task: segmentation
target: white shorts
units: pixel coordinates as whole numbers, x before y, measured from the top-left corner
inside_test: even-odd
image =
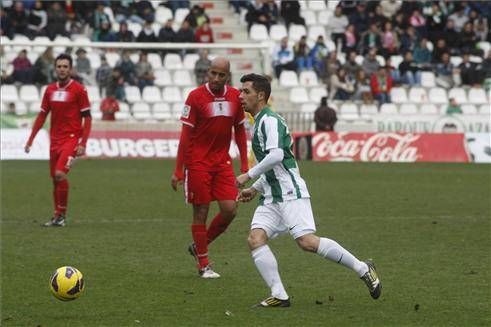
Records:
[[[295,240],[296,239],[306,234],[315,233],[316,229],[311,206],[310,199],[308,198],[302,198],[284,202],[262,205],[257,207],[254,214],[251,225],[251,229],[263,229],[266,233],[269,239],[272,239],[283,233],[289,232]]]

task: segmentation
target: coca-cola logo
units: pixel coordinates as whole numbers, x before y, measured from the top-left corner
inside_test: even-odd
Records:
[[[420,138],[420,135],[410,134],[385,133],[369,134],[356,134],[344,132],[338,133],[319,133],[315,135],[312,140],[314,159],[319,160],[346,161],[395,162],[415,162],[418,158],[418,147],[413,144]]]

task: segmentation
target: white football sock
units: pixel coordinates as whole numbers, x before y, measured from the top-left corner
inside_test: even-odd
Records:
[[[251,253],[255,264],[257,268],[263,279],[271,290],[271,295],[279,299],[284,300],[288,299],[288,295],[285,290],[283,285],[279,274],[277,261],[274,255],[270,249],[268,245],[263,245],[258,248],[254,249]]]
[[[357,273],[359,277],[363,276],[368,270],[368,266],[363,262],[359,260],[336,242],[330,239],[321,237],[320,239],[319,246],[317,252],[320,256],[341,264],[346,267],[351,269]]]

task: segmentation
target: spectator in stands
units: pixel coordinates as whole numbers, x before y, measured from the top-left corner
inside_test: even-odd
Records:
[[[199,59],[196,61],[194,69],[195,76],[196,82],[199,86],[207,82],[207,75],[211,62],[208,57],[209,52],[208,49],[201,49],[199,52]]]
[[[478,38],[473,29],[473,26],[471,22],[466,22],[464,25],[463,29],[459,36],[460,44],[461,51],[465,53],[465,52],[472,53],[477,55],[476,49],[476,45],[478,41]]]
[[[328,21],[327,27],[331,32],[331,39],[335,42],[337,49],[345,49],[346,45],[346,39],[345,32],[349,23],[348,19],[342,12],[342,8],[338,5],[335,9],[334,14]]]
[[[248,27],[248,31],[250,31],[251,26],[255,24],[260,24],[265,25],[268,30],[271,24],[270,17],[267,9],[264,8],[264,0],[253,0],[248,3],[247,13],[245,17]]]
[[[402,83],[407,84],[411,86],[420,85],[421,83],[421,72],[417,64],[413,60],[413,56],[411,51],[405,52],[403,61],[400,63],[399,68]]]
[[[13,82],[12,77],[8,74],[7,69],[8,64],[7,59],[5,55],[4,47],[0,44],[0,60],[1,78],[0,83],[3,84],[12,84]]]
[[[296,71],[296,63],[294,59],[294,55],[293,48],[288,45],[288,37],[285,36],[281,39],[280,44],[276,45],[272,55],[273,57],[273,67],[276,77],[279,78],[282,71],[285,70],[291,70]]]
[[[297,65],[297,71],[300,72],[306,70],[312,70],[313,66],[312,65],[312,60],[310,56],[309,57],[310,49],[307,43],[307,39],[306,36],[302,36],[299,41],[293,46],[295,61]]]
[[[417,9],[412,12],[411,18],[410,16],[409,20],[409,24],[414,27],[419,38],[426,37],[427,37],[426,20],[424,17],[421,13],[419,9]]]
[[[405,32],[408,26],[406,18],[402,12],[398,12],[393,18],[391,22],[392,22],[394,29],[398,34],[401,38]]]
[[[481,79],[484,81],[483,86],[488,92],[491,88],[491,51],[487,51],[487,57],[483,60],[481,73],[482,73]]]
[[[103,2],[98,2],[97,5],[96,9],[92,14],[89,25],[92,27],[93,31],[92,39],[95,41],[99,41],[99,35],[101,32],[102,27],[103,23],[111,24],[109,15],[105,13],[104,9],[105,7]]]
[[[0,6],[0,35],[8,37],[10,39],[14,38],[13,37],[14,32],[11,20],[5,10]]]
[[[441,8],[438,3],[434,2],[430,4],[429,9],[428,6],[425,13],[427,24],[428,36],[430,40],[435,44],[436,40],[442,37],[442,34],[445,27],[445,16]]]
[[[349,22],[355,26],[355,30],[357,35],[360,35],[366,31],[367,31],[369,26],[368,19],[369,18],[366,9],[366,3],[364,2],[359,2],[357,6],[356,7],[356,12],[352,14],[349,18]]]
[[[126,101],[126,96],[124,88],[124,82],[125,84],[124,78],[121,71],[118,67],[116,67],[112,70],[112,74],[109,82],[107,88],[106,97],[113,97],[120,101]]]
[[[146,0],[141,0],[139,1],[135,1],[134,6],[136,13],[136,15],[140,17],[146,22],[150,22],[152,23],[155,19],[155,11],[150,1]]]
[[[51,4],[51,8],[48,12],[48,23],[46,27],[46,31],[49,37],[52,41],[57,35],[67,36],[66,26],[67,22],[67,14],[58,1],[56,1]]]
[[[393,55],[397,55],[400,44],[399,38],[397,33],[393,30],[391,21],[387,21],[384,26],[384,30],[383,30],[381,40],[382,44],[381,53],[386,59]]]
[[[140,52],[139,60],[135,67],[135,71],[138,81],[138,85],[141,91],[143,91],[144,87],[154,85],[155,75],[154,77],[153,69],[152,65],[148,61],[148,56],[145,51]]]
[[[87,57],[87,53],[85,49],[79,48],[76,52],[75,67],[74,67],[78,74],[82,79],[83,84],[94,84],[92,83],[91,72],[92,74],[91,64],[89,58]]]
[[[401,82],[401,75],[399,69],[392,64],[392,59],[391,57],[387,57],[389,58],[385,59],[385,67],[388,73],[391,77],[393,82],[393,85],[402,83]]]
[[[402,2],[401,0],[382,0],[381,2],[380,0],[380,5],[382,12],[383,15],[388,19],[390,19],[396,15],[397,11],[401,8]]]
[[[390,93],[392,86],[392,78],[384,67],[379,67],[376,73],[372,74],[371,77],[370,84],[373,97],[380,103],[378,104],[390,103],[391,101]]]
[[[489,28],[488,19],[485,17],[480,17],[474,21],[473,28],[474,32],[478,38],[478,42],[482,41],[486,41],[491,42],[491,36],[489,33]]]
[[[190,1],[188,0],[181,0],[177,1],[171,0],[167,0],[165,1],[161,1],[160,5],[167,7],[172,10],[174,16],[175,16],[176,10],[182,8],[186,8],[186,9],[190,7]]]
[[[168,19],[163,25],[159,31],[159,33],[157,39],[158,43],[174,42],[176,37],[176,33],[172,27],[173,23],[173,19]]]
[[[124,50],[122,54],[121,59],[117,62],[116,66],[119,70],[124,79],[124,82],[129,84],[131,85],[135,85],[137,84],[135,68],[135,64],[133,62],[130,57],[130,51],[128,50]]]
[[[32,65],[30,61],[27,57],[27,51],[24,49],[18,53],[18,55],[12,62],[14,69],[12,74],[12,78],[14,82],[19,82],[25,84],[32,84]]]
[[[370,76],[376,72],[379,69],[380,65],[377,59],[376,58],[377,52],[377,48],[371,48],[368,52],[364,59],[362,63],[362,68],[368,76]]]
[[[263,0],[264,2],[262,10],[267,14],[269,22],[269,26],[270,26],[279,22],[279,10],[276,4],[275,0]]]
[[[457,114],[462,114],[463,112],[460,105],[457,102],[455,98],[450,98],[449,101],[449,103],[446,109],[446,114],[450,115]]]
[[[329,89],[329,100],[350,100],[355,90],[354,82],[347,74],[344,68],[340,68],[337,72],[330,77]]]
[[[474,63],[470,61],[470,54],[468,53],[464,53],[462,57],[462,62],[458,67],[460,71],[460,75],[461,79],[463,85],[473,86],[479,84],[480,82],[480,74],[477,69],[477,65]]]
[[[43,7],[42,1],[37,0],[35,3],[34,7],[30,12],[28,16],[28,22],[26,34],[32,39],[37,36],[45,36],[46,32],[45,28],[47,25],[48,18],[46,10]]]
[[[213,43],[214,41],[213,36],[213,32],[208,22],[204,22],[201,26],[196,29],[195,34],[195,41],[198,43]]]
[[[368,49],[375,48],[380,49],[381,47],[381,39],[380,32],[378,26],[374,23],[372,23],[369,30],[363,33],[361,37],[361,41],[358,46],[359,49],[358,52],[364,55],[365,54],[370,50]]]
[[[413,51],[416,47],[418,44],[418,38],[416,32],[416,31],[413,26],[409,26],[401,36],[401,39],[400,52],[404,53],[407,51]]]
[[[324,66],[324,70],[321,75],[320,77],[324,80],[327,85],[330,81],[331,76],[335,74],[342,66],[340,62],[337,57],[337,52],[335,51],[331,51],[325,58]]]
[[[176,34],[175,42],[184,43],[191,43],[195,41],[194,32],[189,23],[189,21],[185,20],[182,23],[180,28]]]
[[[355,28],[353,24],[349,24],[346,29],[345,34],[345,38],[346,42],[345,43],[345,48],[341,50],[346,53],[356,49],[357,48],[358,40],[356,33]]]
[[[13,9],[8,15],[12,25],[13,33],[14,34],[26,34],[27,30],[28,21],[28,17],[22,1],[16,1],[14,4]]]
[[[373,96],[371,91],[370,82],[370,78],[366,74],[364,70],[360,69],[357,72],[355,79],[355,92],[352,99],[356,101],[363,101],[363,103],[368,104],[373,103]]]
[[[137,15],[135,7],[135,2],[131,1],[112,1],[111,4],[116,21],[120,23],[128,20],[138,24],[143,25],[145,21],[144,19]]]
[[[8,107],[6,113],[8,115],[15,116],[17,115],[16,104],[14,102],[10,102],[8,105]]]
[[[116,33],[112,32],[111,24],[108,22],[103,22],[98,33],[97,40],[95,41],[106,42],[116,42],[117,38]]]
[[[148,42],[152,43],[153,42],[157,42],[157,38],[154,31],[152,26],[152,22],[149,20],[145,22],[145,23],[142,30],[140,32],[136,39],[137,42]]]
[[[67,19],[66,30],[68,35],[81,34],[85,34],[84,31],[86,24],[85,22],[79,19],[77,15],[73,12],[68,12],[67,15]]]
[[[115,113],[119,111],[119,104],[116,98],[112,96],[103,99],[100,105],[100,110],[102,113],[102,118],[100,118],[104,121],[114,121],[116,120]]]
[[[185,18],[184,20],[188,22],[190,26],[194,29],[201,26],[204,22],[210,22],[210,20],[205,11],[202,7],[198,5],[194,5],[191,9],[189,13]]]
[[[413,54],[414,62],[423,70],[428,70],[431,68],[432,54],[428,47],[428,41],[427,39],[423,37],[420,41],[417,47],[414,49]]]
[[[356,62],[357,52],[354,50],[348,52],[348,55],[345,63],[343,66],[350,78],[355,79],[359,70],[361,70],[361,66]]]
[[[280,6],[280,15],[283,19],[287,28],[289,28],[290,24],[305,25],[305,20],[300,14],[300,5],[299,1],[295,0],[292,1],[288,0],[282,0]]]
[[[316,109],[314,115],[314,119],[316,131],[320,132],[325,131],[334,131],[334,127],[337,121],[337,115],[335,110],[331,108],[327,105],[327,97],[322,97],[320,102],[320,106]]]
[[[452,20],[454,24],[455,31],[459,33],[463,30],[464,26],[468,21],[469,19],[466,14],[464,5],[460,4],[458,6],[456,11],[448,17],[448,20]]]
[[[100,57],[101,64],[100,66],[96,71],[96,81],[100,91],[101,97],[105,97],[107,92],[106,92],[109,85],[111,81],[111,78],[113,71],[112,67],[108,64],[105,54]]]
[[[229,4],[234,8],[234,12],[237,14],[240,14],[241,8],[246,9],[247,11],[248,1],[246,0],[229,0]]]
[[[48,84],[54,81],[53,75],[54,71],[53,63],[54,61],[53,48],[48,46],[45,50],[36,60],[33,67],[33,82],[37,84]]]
[[[446,43],[450,49],[450,54],[452,55],[456,55],[460,54],[459,45],[460,47],[459,34],[455,29],[454,27],[454,23],[452,19],[448,19],[446,25],[446,27],[444,31],[443,36],[446,42]]]
[[[319,35],[314,45],[309,54],[311,58],[313,67],[318,76],[322,76],[321,75],[324,70],[324,64],[325,58],[327,55],[329,51],[325,43],[324,44],[324,39],[322,35]]]
[[[454,67],[454,66],[450,61],[450,57],[449,53],[443,53],[440,62],[436,64],[436,78],[435,83],[439,86],[447,89],[461,84],[460,71]]]
[[[135,36],[132,31],[128,29],[128,23],[124,21],[120,23],[119,30],[116,34],[115,37],[117,42],[126,42],[131,43],[135,41]]]
[[[440,61],[443,54],[444,53],[449,53],[450,51],[451,50],[447,47],[445,39],[441,38],[437,40],[432,53],[432,63],[436,63]]]
[[[385,24],[385,22],[389,20],[383,15],[383,13],[382,9],[380,5],[375,5],[374,10],[369,10],[368,17],[369,15],[368,21],[369,25],[374,24],[376,24],[380,31]],[[371,7],[374,4],[370,4]]]

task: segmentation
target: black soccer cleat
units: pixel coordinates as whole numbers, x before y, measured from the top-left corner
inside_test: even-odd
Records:
[[[269,297],[267,298],[256,305],[254,306],[257,307],[290,307],[291,304],[289,299],[283,300],[279,299],[275,297]]]
[[[368,260],[364,262],[368,265],[368,271],[361,277],[360,277],[365,283],[369,290],[370,294],[373,299],[378,299],[380,296],[382,287],[381,282],[376,271],[375,266],[372,261]]]
[[[65,225],[65,219],[66,219],[64,215],[57,215],[59,216],[54,216],[51,220],[47,222],[42,225],[44,227],[64,227]]]

